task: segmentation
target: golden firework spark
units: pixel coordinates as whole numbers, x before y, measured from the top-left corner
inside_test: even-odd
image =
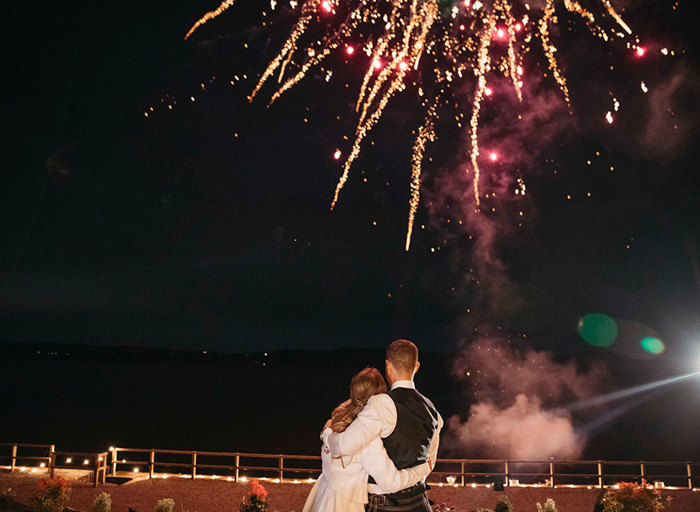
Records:
[[[490,74],[499,72],[511,82],[516,97],[522,101],[523,58],[532,48],[534,40],[538,39],[550,72],[568,105],[570,100],[566,79],[559,65],[551,28],[559,23],[558,9],[578,15],[594,34],[606,41],[633,33],[608,0],[588,0],[585,8],[577,0],[542,0],[537,8],[522,0],[307,0],[300,6],[297,20],[285,42],[264,71],[249,97],[252,101],[275,74],[278,84],[271,96],[270,104],[303,79],[310,70],[323,67],[324,60],[336,51],[345,51],[348,56],[361,48],[367,57],[366,68],[356,101],[357,119],[352,147],[345,158],[331,204],[333,209],[346,182],[353,164],[360,154],[364,140],[381,118],[390,100],[409,86],[416,86],[425,115],[417,131],[412,153],[409,210],[406,246],[409,250],[415,216],[419,203],[422,166],[428,144],[436,140],[435,125],[439,115],[439,106],[445,103],[451,89],[465,82],[472,82],[471,115],[468,131],[469,161],[466,171],[471,176],[476,207],[480,205],[480,153],[478,132],[482,102],[494,92],[487,85]],[[234,4],[234,0],[225,0],[216,9],[205,14],[186,34],[185,39],[204,24],[220,15]],[[297,0],[288,0],[291,9],[297,9]],[[275,10],[278,0],[271,0],[270,8]],[[463,117],[461,113],[455,117],[459,127]],[[497,161],[497,153],[490,153],[490,160]],[[323,37],[310,37],[319,29]],[[325,69],[327,81],[333,75]]]

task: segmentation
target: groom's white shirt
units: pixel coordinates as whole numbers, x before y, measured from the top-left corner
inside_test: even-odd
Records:
[[[388,394],[379,394],[371,397],[363,409],[343,433],[332,433],[325,439],[333,457],[337,457],[356,453],[378,436],[382,438],[388,437],[393,431],[396,425],[397,417],[396,407],[393,400]],[[438,412],[438,426],[431,440],[429,452],[430,459],[434,465],[437,458],[437,454],[439,443],[439,433],[443,426],[443,420]],[[392,390],[401,387],[415,390],[415,383],[409,379],[393,382]],[[383,489],[375,484],[368,484],[368,491],[373,494],[387,494],[391,492]]]

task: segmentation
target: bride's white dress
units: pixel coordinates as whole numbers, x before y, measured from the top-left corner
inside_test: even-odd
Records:
[[[323,445],[321,454],[322,462],[322,473],[309,493],[302,512],[364,512],[364,504],[368,503],[367,482],[370,473],[379,486],[388,492],[394,492],[411,486],[423,480],[431,471],[427,462],[415,467],[398,471],[388,455],[379,436],[351,457],[332,458],[325,439],[332,431],[327,428],[322,434]]]

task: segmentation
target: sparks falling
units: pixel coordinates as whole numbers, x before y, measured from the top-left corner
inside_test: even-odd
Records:
[[[472,88],[471,113],[467,136],[469,165],[464,170],[472,179],[475,204],[479,208],[481,197],[479,186],[481,171],[499,160],[496,151],[481,156],[478,133],[482,103],[494,97],[493,89],[487,86],[490,75],[500,73],[510,82],[515,95],[521,102],[524,76],[523,56],[538,45],[544,54],[549,71],[567,104],[570,100],[566,79],[557,60],[557,48],[552,40],[551,28],[559,23],[555,0],[544,0],[538,9],[523,1],[513,0],[307,0],[298,7],[297,21],[276,56],[270,61],[249,97],[251,102],[274,76],[277,82],[269,103],[274,103],[279,97],[302,80],[310,70],[323,68],[324,60],[335,52],[365,54],[363,79],[355,105],[357,119],[352,147],[345,158],[331,204],[334,208],[367,136],[380,119],[392,98],[410,86],[417,89],[425,115],[416,132],[411,161],[411,178],[406,250],[409,250],[414,221],[419,202],[421,173],[428,143],[436,140],[435,126],[439,113],[438,106],[449,102],[449,97],[456,88],[463,90],[466,81]],[[563,9],[581,18],[593,34],[607,41],[633,34],[609,0],[589,0],[585,8],[577,0],[563,0]],[[234,4],[235,0],[225,0],[216,9],[205,14],[186,34],[185,40],[201,26],[220,15]],[[290,0],[289,6],[297,11],[297,0]],[[273,11],[278,3],[272,0],[270,6]],[[463,113],[456,114],[459,126]],[[326,35],[316,39],[317,30]],[[334,156],[340,159],[340,150]]]

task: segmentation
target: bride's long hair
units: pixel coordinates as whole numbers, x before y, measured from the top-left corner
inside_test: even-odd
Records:
[[[378,394],[387,392],[387,385],[381,373],[375,368],[371,367],[367,367],[354,376],[351,382],[350,389],[350,399],[340,405],[332,412],[331,419],[331,429],[335,432],[343,432],[353,421],[364,407],[371,396]]]

